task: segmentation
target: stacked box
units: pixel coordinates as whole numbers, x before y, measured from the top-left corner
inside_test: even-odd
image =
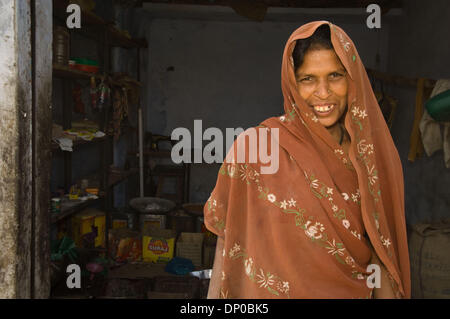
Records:
[[[190,259],[196,267],[202,267],[202,251],[204,235],[203,233],[190,233],[184,232],[181,233],[177,242],[176,249],[176,255],[179,257]]]
[[[109,243],[110,255],[112,259],[118,262],[134,262],[141,261],[142,257],[142,237],[140,233],[135,231],[130,230],[126,228],[118,228],[116,229],[110,229],[109,234]]]
[[[174,254],[175,242],[176,234],[173,230],[165,229],[151,228],[147,228],[144,232],[142,240],[142,253],[144,262],[163,263],[167,263],[173,258]]]
[[[113,219],[112,228],[115,229],[128,228],[128,220],[118,219]]]
[[[96,209],[90,208],[84,210],[78,214],[73,217],[72,222],[72,232],[76,246],[82,248],[105,247],[105,241],[106,219],[105,212]]]

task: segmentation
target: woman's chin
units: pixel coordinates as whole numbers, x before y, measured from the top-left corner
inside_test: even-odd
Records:
[[[332,127],[334,125],[338,122],[338,119],[333,117],[334,118],[330,118],[328,117],[326,118],[319,118],[319,122],[326,128]]]

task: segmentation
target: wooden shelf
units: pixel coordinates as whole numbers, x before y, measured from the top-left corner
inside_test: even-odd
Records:
[[[143,151],[143,155],[145,155],[157,158],[170,158],[171,156],[171,151],[166,150],[158,151],[153,150],[149,149],[144,149]],[[131,156],[134,156],[139,157],[139,151],[131,151],[127,153]]]
[[[111,45],[116,47],[120,47],[128,49],[135,48],[146,48],[149,46],[148,45],[146,40],[142,38],[138,39],[132,38],[127,36],[127,34],[111,25],[108,28],[108,29],[110,36]]]
[[[107,252],[107,249],[102,247],[90,248],[84,248],[76,247],[77,251],[86,252]]]
[[[91,12],[81,9],[81,27],[86,26],[92,26],[106,29],[108,32],[111,41],[110,45],[129,49],[130,48],[147,48],[148,46],[146,39],[135,39],[130,37],[124,32],[115,27],[113,23],[106,21],[100,17]],[[69,4],[69,0],[53,0],[53,14],[61,20],[66,21],[68,14],[66,11],[66,9]],[[78,29],[72,29],[76,31]]]
[[[82,201],[78,200],[62,202],[61,205],[61,212],[59,213],[51,213],[51,223],[55,223],[72,215],[86,208],[99,203],[99,202],[105,197],[100,195],[98,199],[89,199],[85,201]]]
[[[87,141],[82,139],[78,139],[74,141],[73,140],[73,144],[72,148],[75,148],[84,145],[99,143],[108,139],[112,137],[109,135],[105,135],[104,137],[96,138],[90,141]],[[52,141],[52,151],[62,151],[59,146],[56,142]]]
[[[53,64],[53,76],[61,78],[81,79],[85,79],[88,80],[92,77],[96,77],[94,78],[99,79],[102,77],[100,75],[92,73],[84,72],[79,70],[73,69],[68,66],[64,66],[56,64]]]
[[[97,80],[101,80],[105,75],[98,73],[90,73],[71,68],[69,66],[65,66],[57,64],[53,64],[53,76],[57,78],[79,79],[80,80],[90,80],[93,76]],[[143,86],[140,82],[133,79],[127,79],[122,82],[108,79],[108,83],[117,86],[123,86],[124,82],[132,83],[134,85],[139,86]]]
[[[53,26],[61,25],[74,39],[79,36],[81,40],[91,39],[90,44],[98,43],[91,49],[96,49],[99,62],[101,67],[101,72],[95,73],[90,73],[71,68],[67,65],[53,65],[53,78],[64,79],[63,84],[62,118],[65,125],[70,125],[73,111],[70,107],[64,107],[71,104],[72,97],[71,86],[73,81],[89,81],[93,78],[98,82],[104,79],[111,89],[124,87],[129,88],[142,87],[141,83],[124,74],[113,74],[110,68],[111,64],[110,56],[112,47],[119,47],[127,49],[138,49],[133,50],[139,60],[139,49],[148,47],[147,39],[139,39],[133,38],[125,31],[119,29],[113,21],[108,21],[87,10],[81,10],[81,29],[66,29],[66,19],[70,14],[66,10],[71,1],[67,0],[52,0],[53,6]],[[100,150],[100,165],[94,178],[101,190],[97,199],[80,200],[72,201],[64,200],[61,204],[61,211],[57,213],[50,213],[50,220],[51,224],[68,221],[73,216],[87,208],[99,206],[105,211],[106,220],[108,225],[114,203],[114,193],[110,187],[116,185],[136,173],[138,169],[132,169],[112,176],[108,175],[109,171],[109,165],[113,164],[113,152],[109,152],[115,149],[115,145],[109,145],[111,134],[88,141],[79,138],[73,142],[73,150],[81,146],[95,144],[93,148]],[[64,187],[69,188],[73,179],[72,168],[72,158],[71,153],[62,151],[57,143],[52,143],[52,149],[55,153],[60,152],[64,154]],[[100,247],[93,250],[108,252],[108,226],[105,232],[105,248]],[[136,68],[139,75],[139,62]],[[105,112],[105,121],[109,120]],[[84,45],[80,43],[80,49]]]

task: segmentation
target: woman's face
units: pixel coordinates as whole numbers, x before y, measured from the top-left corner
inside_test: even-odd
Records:
[[[310,49],[305,54],[303,63],[297,70],[296,74],[298,91],[301,96],[312,109],[322,125],[328,128],[334,125],[346,111],[347,101],[348,85],[345,68],[340,61],[334,50],[330,49]]]

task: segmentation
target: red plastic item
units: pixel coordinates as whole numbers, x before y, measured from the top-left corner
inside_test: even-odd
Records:
[[[90,73],[97,73],[99,69],[99,67],[98,66],[94,66],[88,65],[77,64],[76,66],[78,70]]]

